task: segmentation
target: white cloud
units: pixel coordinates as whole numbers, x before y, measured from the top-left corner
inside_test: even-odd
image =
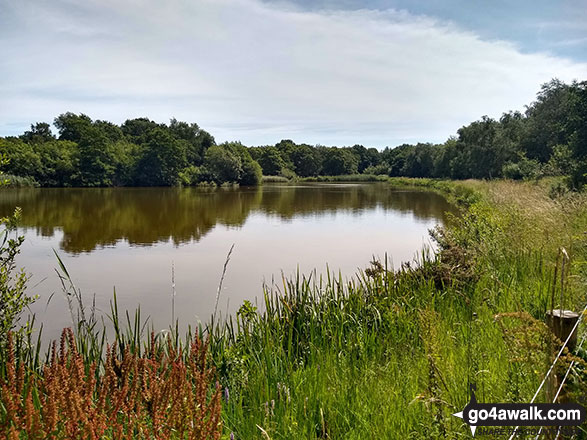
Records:
[[[146,116],[163,122],[172,117],[199,123],[219,140],[239,139],[248,144],[274,143],[283,138],[292,138],[302,143],[392,145],[405,141],[441,141],[462,125],[487,114],[498,117],[503,110],[520,109],[533,99],[540,84],[554,77],[566,80],[586,78],[587,65],[543,54],[524,54],[507,42],[483,40],[450,24],[398,11],[332,11],[306,12],[293,8],[274,7],[254,0],[119,0],[57,1],[52,3],[6,0],[0,24],[0,72],[0,135],[40,120],[48,120],[65,111],[85,112],[92,117],[120,122],[129,117]]]

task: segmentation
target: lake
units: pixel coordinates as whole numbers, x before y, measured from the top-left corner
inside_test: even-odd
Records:
[[[172,321],[172,268],[175,282],[175,316],[184,325],[208,320],[214,309],[218,286],[228,251],[234,243],[217,309],[224,315],[235,312],[245,299],[253,301],[262,295],[262,285],[281,284],[282,275],[310,274],[315,268],[318,274],[325,274],[328,268],[346,278],[367,267],[374,257],[383,260],[387,254],[394,266],[413,259],[423,246],[432,246],[427,230],[438,224],[443,224],[452,208],[441,195],[426,191],[398,189],[382,183],[352,184],[314,184],[266,185],[255,188],[226,188],[210,189],[188,188],[26,189],[4,189],[0,191],[0,215],[9,215],[17,205],[22,208],[21,228],[17,232],[26,238],[16,262],[30,274],[29,293],[41,296],[32,309],[43,323],[45,337],[57,337],[62,327],[71,326],[71,318],[56,270],[58,263],[54,251],[58,253],[75,283],[89,303],[95,294],[97,309],[107,312],[115,288],[120,308],[134,311],[140,304],[142,316],[150,316],[155,329],[167,328]]]

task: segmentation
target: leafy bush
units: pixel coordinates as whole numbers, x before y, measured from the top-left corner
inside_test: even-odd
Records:
[[[206,152],[204,164],[209,180],[213,181],[218,184],[226,182],[231,182],[246,185],[255,185],[261,182],[262,174],[261,168],[258,163],[253,160],[246,148],[241,144],[237,142],[232,142],[210,147]]]
[[[284,178],[288,180],[293,180],[297,178],[298,177],[296,173],[292,170],[288,168],[282,168],[279,175]]]
[[[256,162],[251,159],[245,159],[243,162],[241,179],[239,183],[243,185],[255,185],[259,184],[262,180],[262,170],[260,165]]]
[[[7,174],[3,174],[2,177],[5,181],[5,186],[18,188],[23,187],[40,187],[39,183],[36,181],[34,177],[29,176],[25,176],[25,177]]]
[[[205,172],[202,168],[191,165],[183,169],[179,174],[179,180],[181,185],[190,186],[195,185],[202,181],[205,174]]]
[[[380,175],[388,175],[390,170],[388,165],[384,163],[368,167],[363,170],[363,174]]]
[[[21,209],[17,208],[12,216],[0,218],[0,225],[5,228],[0,234],[0,375],[4,373],[2,370],[6,360],[8,334],[17,328],[23,311],[38,298],[26,295],[26,285],[29,278],[24,271],[16,272],[15,258],[20,251],[20,247],[24,240],[21,235],[11,239],[11,234],[15,232]],[[32,324],[28,321],[15,331],[17,342],[21,342],[24,336],[30,335]],[[0,153],[0,168],[10,161]],[[0,173],[0,188],[8,182],[5,175]]]
[[[540,163],[534,159],[530,159],[523,157],[517,162],[508,162],[503,166],[502,171],[504,177],[515,180],[527,180],[534,179],[541,176],[542,172],[542,168]]]

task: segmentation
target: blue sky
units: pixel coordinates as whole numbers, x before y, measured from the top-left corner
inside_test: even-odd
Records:
[[[437,18],[473,32],[483,39],[492,40],[504,40],[514,42],[523,52],[548,52],[581,61],[587,61],[587,1],[521,0],[517,1],[507,0],[483,1],[479,0],[306,0],[295,0],[291,3],[303,9],[316,11],[325,10],[358,10],[362,9],[383,10],[392,9],[403,10],[415,15],[422,15]],[[265,0],[269,4],[281,4],[272,0]]]
[[[33,122],[50,120],[64,111],[83,112],[94,118],[120,123],[128,118],[144,116],[165,123],[172,117],[200,124],[220,141],[239,140],[248,145],[274,144],[284,137],[313,144],[338,145],[394,146],[404,142],[443,141],[461,126],[484,115],[497,117],[507,109],[521,110],[532,101],[540,85],[555,76],[565,81],[587,79],[587,2],[583,1],[423,0],[310,1],[230,0],[53,0],[0,0],[0,135],[19,134]]]

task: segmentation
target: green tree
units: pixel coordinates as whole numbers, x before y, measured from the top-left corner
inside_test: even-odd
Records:
[[[62,114],[55,118],[54,123],[58,130],[60,140],[67,140],[75,142],[79,142],[82,136],[84,131],[92,125],[92,121],[90,117],[84,114],[77,115],[68,111],[67,113]]]
[[[127,120],[122,124],[121,129],[124,135],[129,142],[139,145],[145,144],[148,140],[148,134],[152,131],[158,128],[163,128],[161,125],[147,118],[136,118]]]
[[[111,153],[115,167],[114,175],[112,179],[112,184],[115,186],[126,186],[133,185],[137,168],[137,164],[139,160],[141,152],[141,146],[122,140],[110,146],[111,150]]]
[[[262,173],[265,175],[279,175],[284,167],[285,167],[285,163],[282,158],[277,148],[270,146],[257,149],[258,157],[257,161],[262,169]]]
[[[227,182],[232,182],[244,185],[256,185],[261,182],[262,172],[260,165],[254,161],[246,147],[239,142],[227,142],[217,146],[213,146],[207,150],[205,157],[204,164],[205,171],[211,180],[219,184]]]
[[[120,127],[108,121],[97,120],[92,123],[93,127],[98,130],[107,138],[109,142],[113,143],[121,141],[125,137]]]
[[[206,151],[205,155],[204,166],[212,181],[217,183],[232,182],[238,182],[240,179],[243,171],[240,157],[224,144],[213,146]]]
[[[461,164],[463,177],[485,178],[500,177],[504,162],[503,158],[498,153],[495,147],[495,140],[498,124],[495,120],[484,115],[480,120],[463,127],[458,130],[458,145],[464,154],[460,156],[462,161]]]
[[[0,152],[6,160],[3,166],[6,173],[24,177],[30,176],[36,179],[42,171],[42,164],[40,156],[35,150],[32,145],[28,144],[17,138],[0,139]]]
[[[28,143],[39,143],[51,141],[55,139],[55,137],[51,131],[49,123],[40,122],[35,124],[31,124],[31,130],[25,132],[20,138],[24,141]]]
[[[356,174],[358,171],[358,159],[351,149],[347,148],[337,148],[334,147],[324,150],[325,155],[322,166],[324,175],[335,175]]]
[[[361,145],[354,145],[351,149],[358,159],[358,172],[363,173],[365,169],[369,167],[378,165],[380,163],[380,159],[378,150],[374,148],[370,148],[368,149]]]
[[[417,145],[406,150],[405,160],[401,171],[401,175],[409,177],[431,177],[434,171],[434,163],[435,147],[429,144],[417,144]]]
[[[189,123],[178,121],[174,118],[170,120],[169,129],[170,133],[178,140],[184,142],[187,163],[192,165],[199,166],[203,163],[205,153],[211,146],[215,144],[214,138],[207,132],[203,130],[195,123],[187,124]]]
[[[56,140],[35,145],[35,150],[39,155],[42,165],[36,177],[39,183],[43,186],[75,186],[80,184],[79,165],[79,150],[78,146],[75,142],[69,141]]]
[[[293,164],[293,169],[298,176],[305,177],[316,176],[320,173],[322,166],[322,160],[320,155],[316,149],[306,144],[301,144],[294,147],[291,153],[291,160]]]
[[[141,156],[137,163],[136,180],[137,184],[144,186],[161,186],[174,185],[179,182],[179,173],[186,166],[185,151],[182,147],[182,144],[172,137],[168,130],[162,127],[158,127],[150,130],[145,136],[146,141],[142,147]]]
[[[82,185],[91,187],[102,186],[111,186],[116,167],[112,150],[112,144],[109,140],[104,132],[95,126],[90,126],[85,129],[79,141],[79,155],[80,177]]]
[[[527,130],[522,141],[522,148],[529,159],[535,159],[543,163],[548,161],[552,153],[552,148],[556,145],[568,144],[570,135],[567,123],[571,108],[571,87],[556,78],[547,83],[543,84],[537,95],[537,99],[526,109],[527,125]]]
[[[570,173],[570,182],[571,186],[578,189],[587,183],[587,81],[581,82],[574,82],[571,87],[569,109],[569,114],[566,120],[566,130],[569,134],[569,146],[574,158],[574,163]]]
[[[242,164],[242,173],[241,178],[239,183],[242,185],[252,186],[257,185],[262,182],[262,175],[263,175],[261,167],[258,162],[251,159],[249,160],[244,160]]]

